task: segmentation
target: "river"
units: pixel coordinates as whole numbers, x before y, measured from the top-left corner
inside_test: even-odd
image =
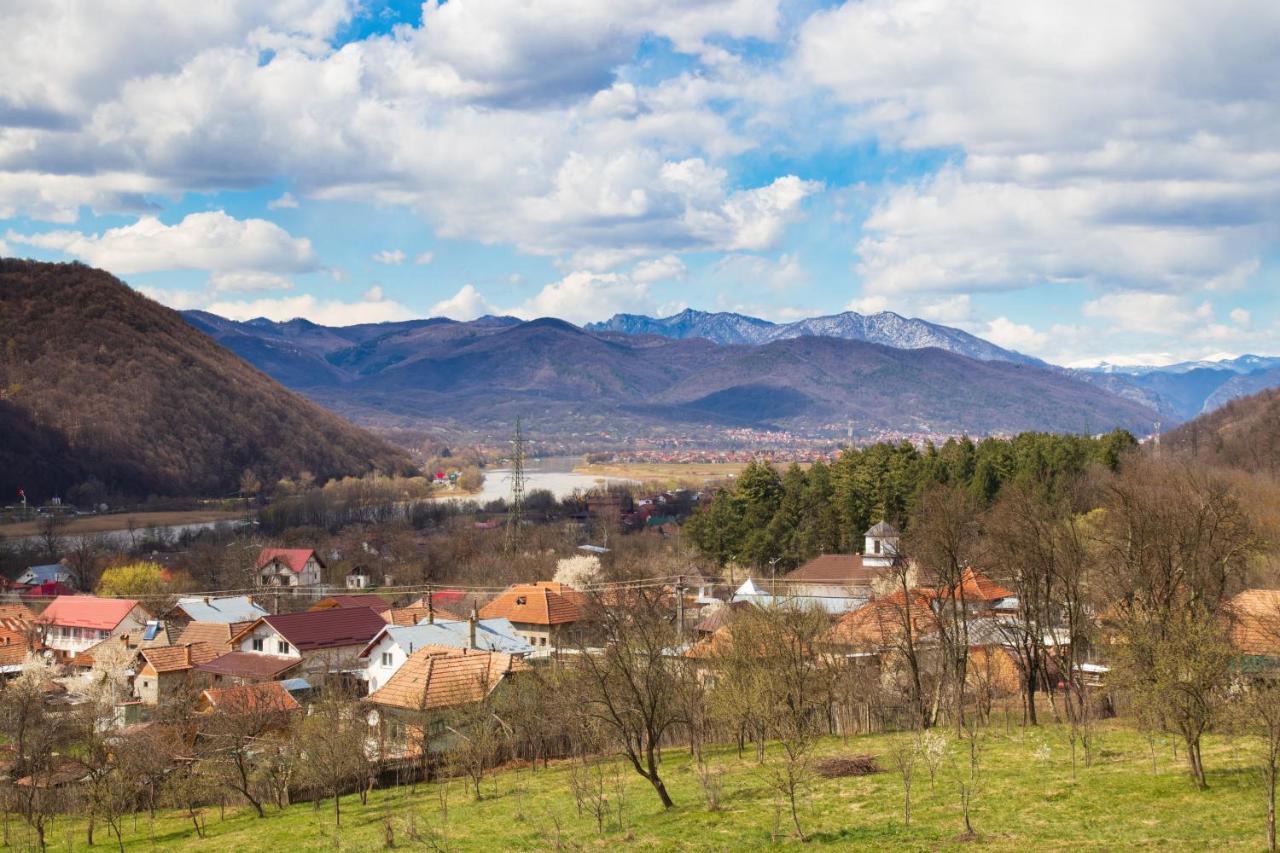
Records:
[[[619,478],[609,478],[573,472],[573,468],[581,460],[577,457],[552,457],[544,459],[530,460],[525,465],[525,493],[535,490],[548,490],[558,499],[562,499],[576,492],[584,492],[609,482],[620,483],[634,483],[635,481]],[[511,491],[510,468],[484,469],[485,480],[479,493],[456,496],[463,500],[470,500],[482,504],[495,500],[509,498]]]

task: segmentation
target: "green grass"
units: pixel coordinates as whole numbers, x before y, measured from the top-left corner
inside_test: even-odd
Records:
[[[207,811],[208,838],[201,842],[181,816],[165,813],[152,824],[144,814],[127,822],[126,848],[133,850],[179,847],[188,850],[369,850],[383,847],[385,815],[391,815],[397,848],[468,850],[547,850],[559,843],[567,849],[734,850],[796,843],[769,782],[768,768],[757,765],[750,750],[741,760],[733,750],[716,750],[710,762],[724,771],[720,811],[709,811],[686,751],[668,750],[663,769],[677,808],[664,813],[649,785],[624,767],[621,828],[611,819],[601,835],[591,814],[578,815],[564,763],[545,770],[505,770],[485,782],[479,803],[456,781],[448,786],[448,820],[441,818],[440,785],[377,790],[363,807],[355,795],[344,798],[342,829],[335,830],[331,801],[300,804],[260,819],[245,809],[229,809],[223,821],[216,806]],[[1204,745],[1210,790],[1194,791],[1168,737],[1157,741],[1155,774],[1146,738],[1116,724],[1099,732],[1100,753],[1092,767],[1079,766],[1073,781],[1065,728],[1022,729],[1001,724],[984,733],[979,788],[972,811],[978,847],[1026,851],[1134,848],[1173,849],[1264,849],[1265,798],[1251,743],[1214,736]],[[888,753],[889,736],[824,739],[816,755],[873,753],[886,771],[870,777],[812,780],[803,794],[802,819],[812,845],[854,849],[932,850],[975,845],[964,837],[955,780],[965,753],[952,742],[954,765],[940,770],[933,792],[924,765],[917,765],[912,825],[903,827],[901,782]],[[63,820],[55,825],[49,849],[84,849],[84,821]],[[21,847],[27,837],[24,826],[11,820],[12,839]],[[100,824],[96,848],[114,849],[114,841]],[[409,824],[416,825],[418,841],[410,839]]]

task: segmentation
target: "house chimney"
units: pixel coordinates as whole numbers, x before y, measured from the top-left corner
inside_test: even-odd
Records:
[[[468,622],[469,626],[469,648],[473,649],[477,649],[476,640],[476,635],[478,616],[477,608],[474,600],[471,612]]]

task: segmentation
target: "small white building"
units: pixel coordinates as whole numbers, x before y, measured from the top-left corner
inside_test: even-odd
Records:
[[[355,590],[366,589],[371,585],[371,577],[366,568],[362,566],[357,566],[350,571],[346,576],[345,580],[347,589]]]

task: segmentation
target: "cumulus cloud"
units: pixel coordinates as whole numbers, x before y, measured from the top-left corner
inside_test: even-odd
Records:
[[[307,272],[319,267],[309,239],[294,237],[274,223],[260,219],[238,220],[221,211],[189,214],[176,225],[166,225],[154,216],[143,216],[130,225],[109,229],[99,234],[87,234],[75,231],[55,231],[38,234],[10,234],[9,239],[21,243],[62,252],[120,275],[161,270],[196,269],[216,271]]]
[[[434,259],[434,253],[430,251],[425,251],[416,255],[414,259],[414,264],[422,266],[431,264]]]
[[[377,263],[385,265],[400,265],[405,261],[406,257],[405,252],[399,249],[393,250],[382,250],[372,255],[372,259]]]
[[[445,317],[456,320],[463,321],[471,320],[481,316],[498,313],[496,309],[483,297],[470,282],[462,286],[454,295],[435,304],[429,311],[430,317]]]
[[[873,135],[904,148],[961,151],[940,175],[892,190],[864,224],[860,271],[873,292],[1007,289],[1069,280],[1103,287],[1190,290],[1214,280],[1236,281],[1251,270],[1275,224],[1280,118],[1271,84],[1280,70],[1280,7],[1262,0],[1233,5],[1159,2],[1043,4],[985,0],[960,5],[939,0],[868,0],[818,12],[803,25],[796,58],[797,71],[846,106],[849,137]]]
[[[513,315],[528,319],[547,316],[561,318],[580,325],[606,318],[615,313],[647,313],[655,310],[655,303],[649,293],[648,284],[625,274],[578,271],[569,274],[559,281],[547,285],[535,295],[509,311]]]

